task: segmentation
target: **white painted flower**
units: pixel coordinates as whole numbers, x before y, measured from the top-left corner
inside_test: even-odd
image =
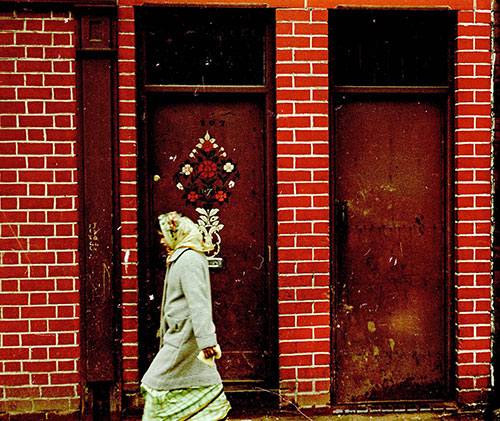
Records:
[[[182,184],[180,183],[179,183],[175,186],[180,190],[184,190],[184,188]]]
[[[191,154],[190,152],[189,157],[194,158],[194,154],[192,152]]]
[[[228,184],[229,189],[230,188],[233,188],[235,184],[235,182],[231,180]]]
[[[224,170],[225,171],[229,173],[233,171],[234,169],[234,165],[230,162],[226,162],[223,168]]]
[[[189,164],[185,164],[182,168],[181,172],[187,176],[189,176],[193,171],[193,169],[191,165]]]

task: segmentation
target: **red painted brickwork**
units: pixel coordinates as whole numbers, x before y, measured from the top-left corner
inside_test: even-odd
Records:
[[[498,343],[500,328],[500,225],[498,222],[500,219],[500,5],[498,1],[494,1],[494,43],[495,59],[493,72],[494,76],[494,87],[493,91],[494,113],[495,118],[494,127],[494,140],[493,144],[494,154],[494,185],[495,187],[493,209],[493,219],[495,223],[494,235],[493,260],[494,265],[493,269],[494,325],[493,329],[496,334],[493,355],[493,366],[496,367],[494,381],[497,385],[500,380],[500,376],[498,370],[500,363],[500,344]],[[492,401],[500,401],[500,388],[495,388],[492,399]]]
[[[330,216],[329,197],[328,42],[328,10],[290,9],[277,9],[276,14],[276,73],[277,131],[278,251],[280,381],[283,393],[289,397],[296,396],[297,404],[308,406],[313,403],[321,407],[330,401],[330,307],[329,220]]]
[[[461,11],[459,17],[456,61],[456,148],[457,234],[456,238],[457,252],[456,278],[457,316],[457,364],[456,368],[458,396],[460,402],[471,403],[485,398],[485,392],[490,384],[491,334],[491,246],[491,99],[491,57],[490,53],[491,11],[489,2],[478,2],[475,10]]]
[[[74,21],[69,13],[0,13],[0,316],[0,411],[77,410],[79,405],[78,334],[77,178],[75,152],[75,80]],[[433,6],[431,0],[362,0],[271,0],[268,4],[276,9],[276,104],[278,256],[280,385],[285,396],[303,406],[324,406],[330,403],[330,369],[331,353],[329,193],[330,179],[328,85],[328,8],[340,4],[387,6]],[[456,367],[457,399],[467,404],[483,400],[490,383],[491,237],[491,101],[490,2],[482,0],[451,0],[442,2],[459,11],[456,63],[456,263]],[[138,392],[139,383],[137,334],[138,330],[136,136],[134,7],[140,2],[123,0],[118,7],[118,33],[120,189],[123,309],[123,391],[133,394]],[[237,5],[234,0],[216,1]]]
[[[330,404],[330,328],[329,205],[328,38],[327,7],[342,5],[364,6],[367,1],[298,0],[284,4],[278,0],[267,3],[276,9],[276,69],[278,232],[278,253],[280,385],[284,395],[304,406],[321,406]],[[490,172],[491,162],[490,121],[490,19],[489,1],[451,0],[445,5],[457,10],[459,19],[456,60],[456,196],[457,260],[456,265],[457,331],[456,346],[457,398],[460,402],[471,403],[484,399],[489,384],[491,283],[490,266],[491,229]],[[134,26],[132,6],[139,4],[132,0],[120,2],[119,14],[120,50],[120,72],[129,76],[127,86],[121,85],[120,105],[121,119],[132,117],[134,112],[133,89]],[[134,343],[125,344],[127,359],[126,370],[127,390],[137,390],[138,384]],[[434,6],[432,1],[386,1],[372,0],[370,6]],[[132,126],[122,134],[121,140],[133,158],[135,133]],[[126,302],[130,323],[136,325],[135,300]],[[134,168],[132,160],[126,160],[127,181],[133,184]],[[131,227],[135,227],[134,208],[130,206],[126,216]],[[135,256],[136,246],[132,235],[126,248]],[[130,277],[130,288],[135,289],[134,277]],[[225,4],[238,4],[233,0],[225,0]]]
[[[135,76],[135,47],[134,14],[133,7],[119,7],[118,12],[118,45],[119,101],[118,105],[119,119],[120,181],[121,230],[122,252],[123,326],[123,370],[124,392],[130,392],[137,391],[139,378],[138,363],[138,345],[137,341],[138,323],[137,241],[137,202],[136,185],[137,175],[136,171],[137,157],[136,149],[137,143],[136,127]]]
[[[72,411],[79,408],[79,311],[77,238],[77,180],[75,150],[75,76],[74,21],[69,13],[45,13],[11,12],[0,14],[0,308],[0,412]]]

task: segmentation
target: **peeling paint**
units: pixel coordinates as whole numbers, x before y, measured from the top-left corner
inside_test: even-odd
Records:
[[[376,327],[374,322],[373,321],[369,321],[367,324],[367,328],[370,333],[374,333],[376,331]]]

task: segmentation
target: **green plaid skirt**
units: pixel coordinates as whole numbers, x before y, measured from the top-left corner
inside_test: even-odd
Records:
[[[213,385],[213,386],[166,390],[155,390],[143,385],[141,386],[145,396],[145,405],[142,419],[148,421],[152,420],[181,421],[187,420],[192,421],[214,421],[223,420],[227,415],[231,407],[224,394],[222,384]]]

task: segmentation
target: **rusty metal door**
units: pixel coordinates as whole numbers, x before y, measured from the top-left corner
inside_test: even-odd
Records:
[[[446,146],[446,96],[424,97],[375,95],[347,94],[336,102],[334,115],[335,169],[335,203],[336,263],[335,398],[337,403],[354,403],[376,401],[440,400],[445,397],[447,380],[446,261]]]
[[[150,150],[147,172],[151,181],[151,220],[149,225],[153,226],[158,215],[176,209],[215,233],[212,240],[220,239],[220,251],[211,262],[216,266],[211,271],[214,316],[219,342],[223,350],[223,357],[217,365],[226,383],[251,384],[264,380],[271,374],[269,357],[271,353],[269,296],[269,282],[270,278],[268,232],[266,228],[268,183],[266,176],[265,129],[265,104],[263,100],[239,95],[223,101],[220,96],[193,100],[193,97],[156,95],[148,101],[148,139]],[[149,294],[154,309],[160,305],[165,269],[165,252],[159,241],[159,235],[153,235],[149,250],[150,267]],[[152,353],[156,352],[156,338],[151,334],[150,339]],[[151,312],[151,326],[156,325],[157,312]]]

